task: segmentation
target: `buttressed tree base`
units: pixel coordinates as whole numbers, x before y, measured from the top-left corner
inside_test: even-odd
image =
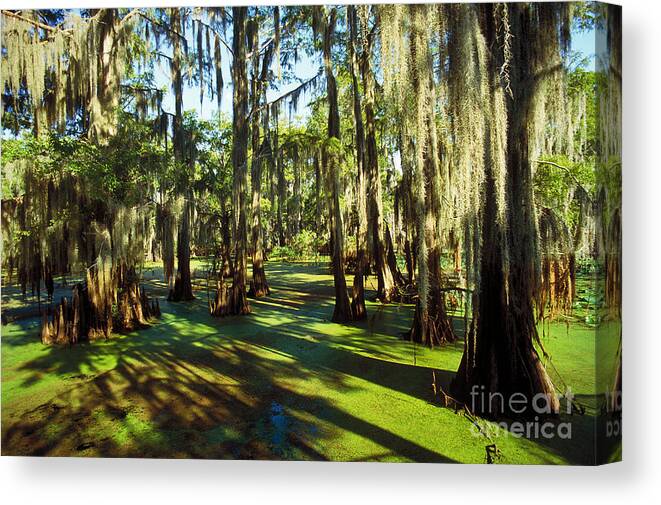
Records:
[[[621,7],[594,2],[539,3],[494,3],[17,10],[2,9],[2,280],[2,455],[592,465],[621,461],[622,402],[621,245]]]

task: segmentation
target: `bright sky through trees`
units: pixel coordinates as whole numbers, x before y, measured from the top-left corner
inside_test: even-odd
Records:
[[[269,101],[292,90],[302,82],[312,77],[318,72],[321,62],[318,57],[310,57],[302,52],[300,56],[300,60],[294,67],[294,74],[299,80],[287,83],[283,80],[279,90],[269,89],[266,96]],[[216,101],[206,93],[200,109],[199,86],[195,85],[185,85],[184,92],[184,110],[195,110],[201,119],[212,119],[216,113]],[[594,70],[595,40],[595,31],[591,29],[583,31],[572,30],[571,49],[590,60],[589,69]],[[174,98],[169,85],[170,81],[169,70],[166,66],[164,61],[157,66],[155,78],[158,87],[164,86],[167,90],[164,101],[164,109],[171,113],[174,108]],[[227,89],[223,96],[221,111],[229,117],[231,116],[231,81],[226,79],[225,85]],[[308,116],[307,105],[310,98],[309,94],[305,94],[298,106],[296,114],[304,118]],[[225,76],[230,76],[230,63],[231,59],[228,50],[223,46],[223,72]],[[188,36],[190,47],[194,47],[194,42],[190,33]],[[292,120],[297,119],[293,115]]]

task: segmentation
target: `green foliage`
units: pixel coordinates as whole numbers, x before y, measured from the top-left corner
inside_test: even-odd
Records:
[[[578,31],[586,31],[594,28],[596,24],[598,24],[601,13],[599,12],[600,6],[595,2],[572,2],[573,15],[572,24],[574,29]]]
[[[332,137],[325,140],[324,146],[330,156],[339,157],[343,154],[344,150],[344,146],[342,144],[341,140],[335,137]]]
[[[319,248],[323,245],[324,240],[318,236],[314,231],[307,230],[303,230],[293,237],[288,245],[284,246],[277,246],[273,248],[271,256],[275,258],[281,258],[288,261],[298,261],[317,257]]]
[[[556,215],[560,216],[567,225],[571,227],[576,224],[580,210],[580,202],[575,196],[577,191],[586,190],[590,196],[594,192],[595,182],[594,164],[587,161],[572,163],[565,155],[543,157],[542,160],[558,164],[553,165],[540,162],[536,168],[534,179],[535,196],[538,204],[553,209]]]
[[[582,94],[584,98],[584,110],[581,111],[584,116],[583,121],[585,122],[584,131],[577,132],[574,139],[574,148],[581,156],[586,158],[594,156],[596,152],[597,126],[597,108],[596,101],[597,73],[586,69],[587,61],[581,61],[577,67],[567,73],[567,94],[569,99],[575,101],[580,100]],[[580,144],[584,141],[584,145]]]
[[[595,172],[596,176],[597,186],[606,190],[609,196],[609,202],[621,202],[622,175],[621,172],[621,161],[619,156],[611,156],[607,161],[598,163]]]
[[[60,135],[53,132],[48,135],[36,137],[29,135],[3,141],[2,158],[3,166],[14,166],[21,161],[28,163],[36,176],[56,181],[67,175],[73,176],[87,186],[91,197],[106,200],[112,200],[129,204],[141,203],[149,194],[149,188],[153,188],[153,174],[167,163],[162,147],[151,138],[151,132],[147,126],[136,122],[127,117],[123,122],[117,136],[111,139],[108,145],[100,146],[83,137]],[[16,194],[20,194],[19,182],[22,177],[22,170],[11,171],[7,171],[13,174],[10,185]]]

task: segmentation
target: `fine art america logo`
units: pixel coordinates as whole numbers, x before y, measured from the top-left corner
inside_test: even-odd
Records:
[[[513,393],[506,402],[502,393],[493,392],[487,393],[484,386],[474,385],[471,391],[471,406],[473,411],[489,412],[498,416],[504,416],[508,413],[523,414],[529,409],[534,413],[534,417],[526,422],[515,421],[511,422],[503,421],[492,423],[487,423],[484,427],[473,423],[471,430],[475,436],[487,435],[489,437],[500,436],[507,431],[517,438],[537,439],[541,438],[548,439],[558,438],[568,440],[572,438],[572,423],[567,421],[559,422],[554,422],[548,417],[553,413],[550,397],[543,393],[536,394],[530,402],[524,393]],[[618,437],[621,433],[622,391],[605,392],[602,410],[604,425],[604,434],[606,438]],[[558,399],[565,399],[565,410],[558,413],[572,416],[574,412],[575,405],[573,393],[569,387],[564,395],[560,395]],[[577,410],[580,415],[584,414],[584,410],[580,406]]]
[[[475,437],[484,435],[486,430],[488,436],[499,436],[504,433],[498,428],[509,432],[517,438],[524,437],[528,439],[551,439],[556,438],[568,440],[572,438],[572,422],[554,422],[548,419],[553,412],[550,396],[543,393],[538,393],[530,399],[523,393],[518,392],[511,395],[506,400],[503,394],[496,392],[486,392],[485,386],[474,385],[470,393],[471,401],[471,407],[474,412],[488,412],[497,416],[503,416],[508,413],[521,414],[532,411],[533,417],[526,421],[501,421],[481,427],[476,425],[470,427]],[[559,396],[566,400],[565,414],[573,415],[574,397],[572,391],[568,388],[564,395]]]

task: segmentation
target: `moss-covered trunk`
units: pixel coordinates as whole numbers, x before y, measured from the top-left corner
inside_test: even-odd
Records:
[[[253,54],[252,65],[251,93],[252,97],[251,133],[252,145],[251,179],[252,191],[252,225],[251,229],[252,249],[252,271],[253,275],[248,295],[255,298],[266,296],[271,293],[266,277],[264,266],[263,232],[261,214],[262,170],[264,160],[270,153],[270,144],[267,136],[265,135],[264,143],[260,146],[260,127],[259,123],[260,117],[259,109],[264,89],[271,58],[271,52],[270,48],[265,53],[260,71],[260,61],[258,48],[259,38],[259,31],[256,19],[251,30],[251,46]],[[266,125],[268,121],[267,111],[262,112],[267,118]]]
[[[374,263],[377,277],[377,298],[385,303],[389,303],[396,294],[396,285],[394,276],[388,261],[385,245],[385,239],[381,181],[380,177],[376,136],[375,115],[375,87],[373,71],[371,66],[372,40],[372,35],[366,26],[362,26],[362,51],[360,63],[362,81],[365,97],[364,105],[365,111],[365,158],[367,185],[367,195],[370,248],[372,259]],[[361,5],[362,10],[368,8]],[[367,19],[367,14],[362,18]]]
[[[274,146],[276,159],[277,185],[277,200],[278,204],[277,209],[277,229],[278,243],[281,247],[286,245],[286,236],[284,220],[284,210],[287,200],[287,188],[285,176],[285,169],[281,157],[277,140],[277,133],[276,133]]]
[[[262,164],[261,155],[257,155],[253,161],[251,170],[252,188],[252,243],[253,247],[252,258],[252,269],[253,277],[250,285],[249,296],[257,298],[269,295],[270,289],[266,277],[264,264],[263,230],[261,220],[261,207],[260,203],[261,195],[261,186]],[[261,150],[258,144],[253,141],[253,148],[258,150],[252,152],[264,152],[267,150],[264,145]],[[257,129],[257,141],[259,138],[259,134]]]
[[[424,33],[424,10],[418,6],[412,7],[414,18],[414,28],[410,37],[411,60],[414,66],[413,78],[414,88],[420,91],[416,101],[417,110],[415,172],[414,182],[415,200],[415,212],[417,229],[418,299],[411,330],[408,335],[410,340],[431,347],[455,340],[451,324],[446,312],[444,297],[441,290],[441,248],[440,237],[441,183],[439,165],[438,141],[435,116],[436,92],[434,79],[431,71],[432,63],[431,51],[426,43]]]
[[[365,177],[365,140],[360,93],[358,88],[357,27],[356,6],[347,6],[348,17],[350,32],[349,48],[355,132],[356,144],[356,182],[355,197],[357,208],[356,247],[356,265],[352,289],[352,298],[351,302],[354,320],[364,319],[367,315],[365,304],[365,294],[364,279],[367,261],[367,213],[365,199],[366,192]]]
[[[329,182],[330,189],[331,229],[332,257],[332,268],[334,277],[335,297],[335,306],[332,318],[333,322],[347,322],[353,320],[353,316],[347,290],[344,268],[344,247],[343,224],[340,200],[341,187],[340,182],[340,169],[338,161],[339,154],[337,145],[340,141],[340,123],[337,86],[332,66],[331,49],[336,23],[336,9],[332,8],[325,23],[323,38],[323,58],[326,77],[329,108],[328,125],[328,141],[323,153],[324,159],[324,166]]]
[[[232,70],[233,92],[233,143],[232,147],[233,181],[233,209],[234,213],[233,238],[235,245],[235,259],[233,267],[233,281],[229,303],[231,314],[246,314],[250,312],[250,307],[247,297],[246,289],[247,269],[247,240],[246,195],[248,184],[247,157],[249,133],[247,120],[248,116],[248,92],[246,62],[246,27],[247,7],[233,7],[233,55]]]
[[[175,162],[182,166],[186,163],[184,156],[183,106],[183,99],[182,52],[180,36],[182,22],[180,9],[174,7],[171,11],[171,25],[176,32],[171,37],[173,50],[172,63],[171,67],[175,102],[175,114],[173,120],[173,132],[174,138],[173,147]],[[186,193],[177,235],[177,274],[168,297],[169,301],[186,301],[194,299],[192,287],[190,268],[190,227],[192,191],[188,189]]]
[[[179,230],[177,245],[177,272],[173,289],[169,292],[168,301],[189,301],[194,299],[194,295],[192,289],[192,283],[190,265],[190,228],[192,200],[192,191],[189,190],[185,198]]]
[[[512,55],[513,66],[509,76],[510,95],[505,108],[507,130],[504,184],[504,201],[499,201],[496,186],[499,175],[496,171],[498,164],[492,159],[485,159],[485,180],[481,226],[482,236],[478,301],[479,311],[453,386],[455,393],[467,402],[471,410],[489,417],[496,417],[503,414],[531,417],[535,415],[558,413],[559,407],[558,396],[534,345],[538,338],[534,310],[534,301],[539,282],[536,220],[533,196],[532,171],[529,157],[533,99],[540,81],[533,63],[541,61],[534,52],[541,40],[534,40],[544,30],[550,30],[549,26],[535,27],[538,8],[522,4],[511,4],[506,7],[509,11],[510,29],[513,36]],[[503,62],[492,61],[490,67],[495,82],[499,82],[499,70]],[[485,150],[489,154],[492,135],[491,125],[486,125]],[[490,22],[484,27],[488,40],[495,40],[495,29]],[[485,4],[486,19],[493,20],[493,6]],[[511,399],[516,399],[516,409],[511,408]]]

